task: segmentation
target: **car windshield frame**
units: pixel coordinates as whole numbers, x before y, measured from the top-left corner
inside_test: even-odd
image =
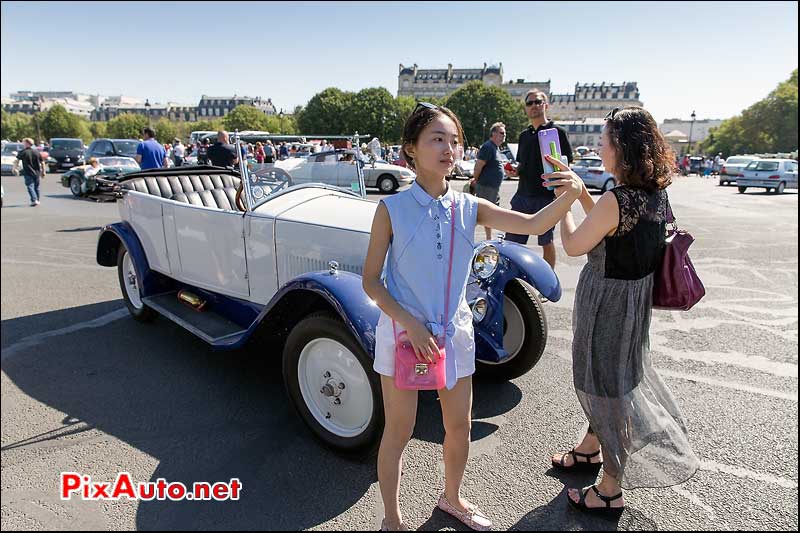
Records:
[[[761,171],[775,171],[779,170],[780,166],[780,161],[771,161],[757,160],[750,163],[747,168],[750,170]],[[753,165],[753,168],[750,168],[750,165]]]
[[[3,147],[2,151],[2,155],[16,155],[12,152],[17,152],[23,151],[25,147],[23,143],[8,143]]]
[[[139,169],[138,163],[134,160],[126,156],[108,156],[106,157],[98,157],[97,159],[101,166],[108,167],[113,167],[130,168]]]

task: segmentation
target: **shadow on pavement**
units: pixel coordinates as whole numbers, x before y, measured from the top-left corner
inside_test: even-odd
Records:
[[[56,446],[66,436],[72,446],[84,439],[97,439],[95,428],[155,458],[159,463],[150,480],[180,481],[188,486],[197,481],[218,482],[238,478],[243,486],[240,501],[212,502],[139,502],[136,529],[192,530],[197,529],[271,529],[296,530],[314,527],[343,513],[361,499],[376,479],[374,455],[359,461],[345,459],[317,444],[294,411],[285,393],[281,375],[279,346],[251,345],[237,352],[213,352],[207,344],[162,317],[147,325],[129,318],[122,299],[2,321],[2,368],[13,383],[27,395],[67,415],[59,427],[36,430],[14,442],[5,442],[4,454],[23,447]],[[511,409],[521,401],[522,393],[514,383],[486,383],[475,381],[474,416],[487,418]],[[421,410],[414,435],[418,438],[442,443],[444,434],[436,395],[431,392],[420,395]],[[497,425],[475,421],[472,440],[478,440],[496,431]]]

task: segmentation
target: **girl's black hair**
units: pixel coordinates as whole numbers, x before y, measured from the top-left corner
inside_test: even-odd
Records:
[[[459,143],[463,145],[464,141],[464,133],[462,125],[459,119],[452,111],[445,107],[441,106],[435,106],[431,104],[420,104],[408,118],[405,123],[403,130],[401,145],[401,156],[406,162],[410,168],[417,170],[412,157],[406,151],[406,147],[416,144],[422,131],[434,120],[441,115],[447,116],[455,123],[457,130]]]

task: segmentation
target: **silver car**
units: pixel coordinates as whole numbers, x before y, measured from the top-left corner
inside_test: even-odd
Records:
[[[755,156],[745,156],[737,155],[728,158],[721,167],[719,175],[719,185],[735,184],[745,167],[751,162],[758,158]]]
[[[786,188],[798,189],[798,162],[790,159],[756,159],[748,164],[743,171],[741,176],[737,179],[738,193],[743,193],[750,187],[764,188],[769,192],[782,194]]]
[[[571,168],[583,181],[587,188],[600,189],[603,193],[618,185],[616,179],[611,173],[607,171],[603,165],[602,160],[599,156],[583,157],[574,162]]]

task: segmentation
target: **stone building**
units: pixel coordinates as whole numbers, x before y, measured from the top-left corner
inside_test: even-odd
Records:
[[[505,90],[513,97],[521,100],[529,89],[538,88],[549,94],[550,90],[550,81],[536,82],[527,81],[520,79],[504,83],[502,62],[497,66],[490,66],[484,63],[482,68],[454,69],[451,63],[445,69],[419,69],[416,63],[410,67],[399,64],[398,85],[398,96],[411,96],[418,100],[423,100],[433,98],[442,98],[448,96],[465,84],[475,80],[480,80],[486,85],[499,87]]]
[[[610,111],[616,107],[637,106],[643,106],[641,100],[637,82],[624,82],[620,84],[608,83],[604,82],[600,84],[576,83],[574,94],[550,94],[548,116],[554,120],[579,120],[585,118],[603,118]]]

